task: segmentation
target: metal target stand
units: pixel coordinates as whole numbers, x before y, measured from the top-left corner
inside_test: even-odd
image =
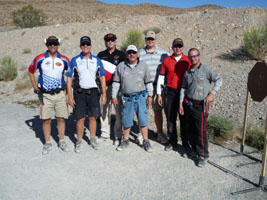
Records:
[[[245,135],[246,133],[247,120],[248,106],[250,97],[250,93],[253,100],[256,101],[261,102],[267,95],[267,66],[265,62],[257,62],[253,68],[250,72],[248,78],[248,87],[247,92],[246,105],[244,117],[244,121],[242,138],[242,142],[240,146],[240,155],[244,155],[248,157],[250,157],[246,154],[244,154]],[[267,194],[267,185],[264,184],[267,156],[267,113],[266,115],[265,129],[264,138],[264,148],[262,158],[262,167],[261,174],[259,180],[259,184],[254,184],[255,188],[246,189],[244,190],[231,193],[233,195],[243,194],[246,193],[260,190],[266,192]],[[255,160],[256,158],[252,159]]]

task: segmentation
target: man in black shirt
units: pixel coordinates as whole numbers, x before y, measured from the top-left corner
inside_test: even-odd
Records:
[[[114,67],[115,68],[120,62],[125,60],[126,58],[125,53],[117,49],[116,48],[116,42],[117,38],[115,34],[109,33],[104,36],[104,38],[106,49],[106,50],[99,52],[97,56],[103,60],[103,64],[106,72],[107,97],[107,101],[105,105],[103,107],[103,111],[102,115],[100,119],[101,123],[101,136],[104,140],[110,138],[110,132],[111,132],[110,128],[111,114],[110,116],[112,104],[111,101],[111,96],[112,86],[113,74],[115,71]],[[116,106],[115,108],[116,114],[116,118],[114,130],[114,145],[118,145],[122,137],[121,113],[121,106]],[[121,100],[121,97],[118,97],[118,100]],[[123,105],[120,102],[119,105]],[[108,61],[109,62],[104,62],[104,61]]]

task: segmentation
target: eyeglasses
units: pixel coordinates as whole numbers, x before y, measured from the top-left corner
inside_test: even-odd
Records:
[[[48,46],[53,46],[51,45],[55,46],[58,46],[60,44],[56,43],[52,42],[53,43],[49,43]]]
[[[137,52],[133,51],[127,51],[127,54],[130,54],[128,55],[133,54],[137,54]]]
[[[173,48],[182,48],[184,46],[182,45],[177,44],[179,45],[174,45]]]
[[[113,39],[108,39],[104,41],[109,42],[111,41],[112,42],[116,41]]]
[[[84,45],[91,46],[91,44],[87,43],[82,43],[81,46],[86,46]]]
[[[152,38],[146,38],[147,41],[154,41],[156,39]]]
[[[191,58],[189,59],[196,58],[200,55],[198,53],[197,55],[189,56],[187,57]]]

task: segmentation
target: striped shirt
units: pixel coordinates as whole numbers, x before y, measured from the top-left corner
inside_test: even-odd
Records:
[[[164,59],[165,58],[169,56],[169,53],[165,50],[161,48],[156,46],[156,48],[154,52],[148,52],[148,49],[145,47],[139,50],[138,55],[139,53],[139,59],[140,61],[144,61],[149,67],[150,75],[152,77],[153,83],[155,86],[157,83],[158,77],[160,72],[161,64]]]

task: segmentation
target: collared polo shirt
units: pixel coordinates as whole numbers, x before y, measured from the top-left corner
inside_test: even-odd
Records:
[[[38,68],[39,72],[38,83],[38,88],[40,88],[47,91],[51,91],[55,90],[60,89],[66,85],[66,83],[64,79],[64,71],[69,69],[68,68],[70,60],[65,56],[59,53],[56,54],[58,55],[54,58],[50,57],[47,50],[47,52],[46,52],[35,57],[28,69],[29,72],[33,74]]]
[[[100,76],[105,76],[105,72],[101,61],[98,57],[91,54],[89,58],[86,58],[81,54],[73,58],[72,58],[68,72],[66,74],[67,77],[74,77],[74,87],[78,87],[83,89],[98,88],[96,81],[96,78],[98,71]]]

